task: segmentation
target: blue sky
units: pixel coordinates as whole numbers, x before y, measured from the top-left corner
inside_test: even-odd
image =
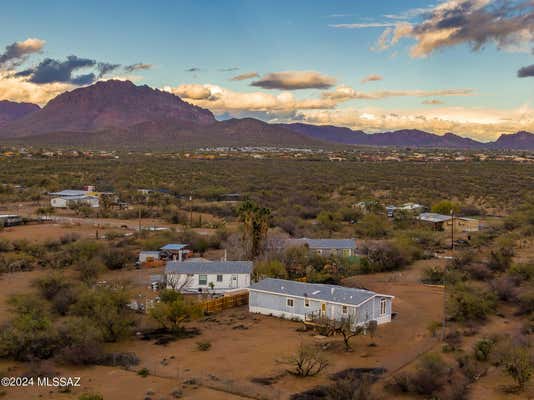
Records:
[[[28,74],[15,78],[28,88],[40,62],[46,58],[62,62],[70,55],[101,62],[122,65],[102,78],[130,78],[137,83],[170,90],[186,99],[189,88],[208,87],[211,99],[196,95],[190,101],[212,109],[216,114],[238,116],[255,115],[267,120],[301,120],[317,123],[334,123],[372,131],[399,127],[420,116],[435,118],[440,109],[447,118],[464,122],[462,134],[490,139],[497,134],[491,116],[502,112],[502,121],[521,118],[522,124],[494,123],[503,131],[532,126],[534,99],[534,77],[517,78],[518,69],[533,65],[532,26],[522,22],[514,23],[519,14],[495,9],[491,0],[459,0],[465,6],[460,11],[449,6],[452,1],[291,1],[227,0],[222,2],[196,1],[146,1],[134,6],[120,1],[73,2],[69,1],[22,1],[3,4],[0,16],[0,53],[5,46],[35,37],[45,42],[40,51],[28,55],[0,77],[0,99],[23,100],[23,89],[18,97],[12,72],[26,69]],[[335,80],[328,88],[269,88],[250,85],[270,73],[312,71]],[[269,104],[239,107],[239,101],[249,103],[244,94],[258,93],[290,100],[323,99],[340,87],[358,92],[327,106],[316,106],[311,111],[299,106],[269,108]],[[499,14],[510,21],[510,29],[500,37],[487,36],[481,49],[473,51],[472,28],[481,16]],[[447,34],[438,29],[449,14],[459,12],[464,20],[461,37],[450,37],[423,50],[432,34]],[[63,81],[41,82],[36,90],[43,91],[42,97],[29,97],[44,104],[47,98],[73,86],[73,82]],[[411,32],[378,50],[378,39],[389,29],[390,36],[400,31],[409,24]],[[151,68],[128,73],[122,67],[140,62],[150,64]],[[230,80],[234,75],[256,72],[259,77],[238,81]],[[407,118],[388,125],[387,115],[399,113]],[[468,94],[457,95],[443,94],[447,90],[470,90]],[[363,84],[361,79],[374,74],[382,79]],[[379,116],[381,122],[366,123],[366,114]],[[441,132],[458,126],[450,124],[433,130]],[[527,6],[518,13],[526,16],[534,11]],[[78,75],[90,71],[90,67],[73,71]],[[351,120],[349,110],[353,110],[359,117]],[[515,4],[520,5],[528,2],[518,0]],[[383,24],[374,28],[368,24]]]

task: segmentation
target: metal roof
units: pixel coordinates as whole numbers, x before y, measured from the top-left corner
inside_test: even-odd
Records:
[[[356,249],[356,241],[353,239],[318,239],[301,238],[297,239],[289,239],[287,243],[291,246],[299,245],[303,245],[307,244],[311,249]]]
[[[168,244],[160,248],[160,250],[181,250],[188,246],[186,245],[188,244]]]
[[[350,305],[358,305],[378,294],[377,293],[362,289],[352,288],[334,285],[308,283],[286,280],[271,278],[266,278],[250,286],[249,290],[254,291],[254,290],[263,291],[284,295],[302,297],[306,297],[310,299],[324,301],[332,302]],[[381,295],[379,296],[392,297],[394,296]]]
[[[88,192],[83,190],[73,190],[67,189],[69,190],[63,190],[59,192],[54,192],[48,193],[51,195],[64,197],[77,196],[83,196],[88,194]]]
[[[448,221],[452,218],[451,216],[435,213],[423,213],[419,215],[419,219],[423,221],[431,222],[435,223]]]
[[[75,195],[71,196],[57,196],[60,198],[67,200],[86,200],[97,199],[98,201],[98,197],[94,196],[84,195]]]
[[[171,261],[166,263],[165,273],[192,274],[251,274],[253,267],[253,263],[250,261],[219,261],[197,262],[187,262]]]

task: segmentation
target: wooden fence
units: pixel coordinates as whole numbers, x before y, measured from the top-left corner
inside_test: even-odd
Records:
[[[219,312],[226,309],[240,306],[248,304],[249,296],[248,292],[246,293],[241,293],[233,295],[225,296],[218,298],[205,301],[200,304],[204,312]]]

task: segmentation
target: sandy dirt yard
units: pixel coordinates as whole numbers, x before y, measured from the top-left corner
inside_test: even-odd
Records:
[[[250,314],[246,306],[225,311],[188,324],[201,330],[201,335],[192,338],[180,339],[163,346],[136,338],[109,346],[110,351],[135,352],[141,361],[132,371],[108,367],[66,368],[55,366],[61,375],[81,376],[83,388],[75,388],[69,393],[60,393],[54,388],[9,389],[7,399],[75,399],[83,392],[97,392],[103,394],[105,399],[172,399],[171,391],[182,390],[184,398],[199,399],[236,399],[240,398],[287,399],[292,394],[329,382],[328,375],[348,368],[371,367],[384,367],[390,374],[404,366],[423,352],[436,345],[438,339],[431,337],[427,328],[429,321],[440,320],[442,309],[442,292],[440,288],[424,286],[419,281],[419,272],[426,264],[417,265],[400,275],[396,273],[361,276],[348,279],[345,284],[352,286],[364,286],[370,289],[395,296],[393,306],[397,316],[391,323],[380,326],[374,340],[367,336],[355,337],[352,342],[354,352],[344,352],[341,337],[321,337],[312,332],[301,332],[302,323]],[[300,343],[313,344],[322,349],[330,365],[324,373],[312,378],[298,378],[286,373],[288,366],[285,362],[295,351]],[[28,291],[30,281],[38,276],[36,271],[14,274],[0,281],[0,288],[11,286],[11,293]],[[153,271],[132,270],[106,275],[106,279],[128,279],[140,282]],[[28,366],[20,366],[15,370],[6,372],[9,365],[5,363],[0,368],[6,374],[21,375]],[[273,378],[273,384],[267,385],[253,382],[254,378]],[[197,342],[211,342],[209,351],[198,351]],[[145,379],[135,373],[142,368],[147,368],[151,374]],[[7,296],[0,289],[0,299],[3,303]],[[377,346],[368,346],[373,341]]]

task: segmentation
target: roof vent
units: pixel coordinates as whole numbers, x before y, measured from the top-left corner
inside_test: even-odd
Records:
[[[333,295],[335,290],[335,288],[331,288],[331,295]]]
[[[315,291],[311,294],[316,295],[320,293],[320,290],[317,290]]]

